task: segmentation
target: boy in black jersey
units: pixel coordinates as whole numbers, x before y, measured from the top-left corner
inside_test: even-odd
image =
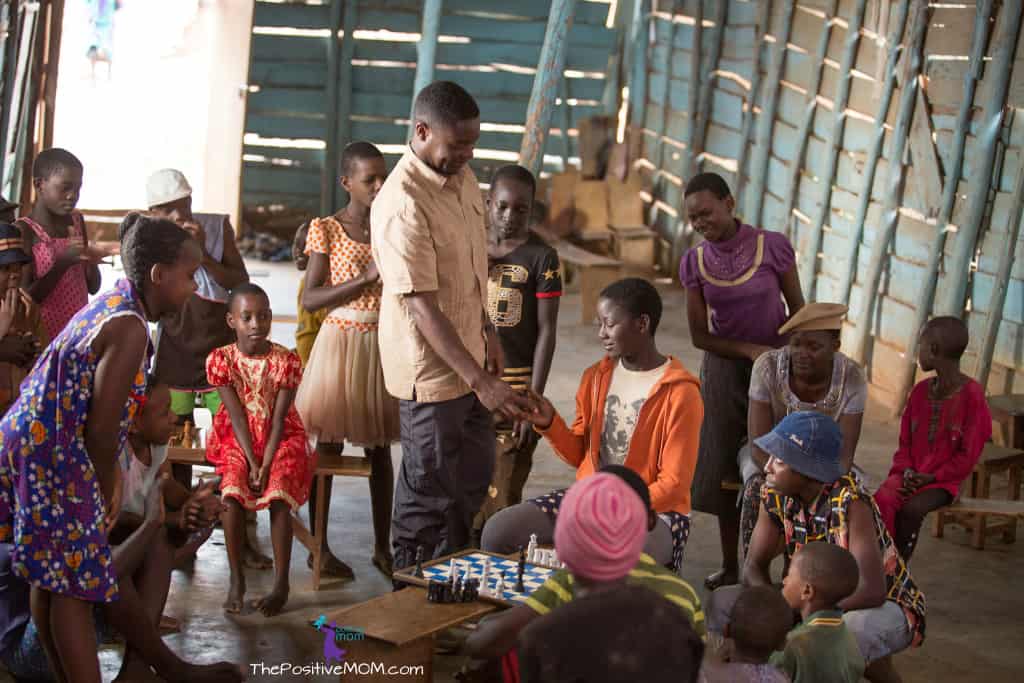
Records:
[[[489,265],[488,304],[489,318],[497,330],[504,354],[504,380],[516,389],[543,393],[554,353],[558,310],[563,288],[557,252],[529,230],[533,212],[536,182],[529,170],[517,165],[508,165],[499,169],[492,178],[487,204]],[[491,486],[474,526],[478,532],[489,517],[505,507],[521,502],[523,489],[531,468],[539,436],[527,422],[514,424],[502,423],[497,424],[497,455]]]

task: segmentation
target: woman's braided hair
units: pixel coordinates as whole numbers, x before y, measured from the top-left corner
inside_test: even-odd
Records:
[[[192,236],[173,221],[139,213],[132,213],[126,216],[119,227],[118,235],[121,243],[121,256],[127,278],[137,287],[141,289],[145,282],[152,267],[157,264],[172,265],[179,257],[183,246]]]

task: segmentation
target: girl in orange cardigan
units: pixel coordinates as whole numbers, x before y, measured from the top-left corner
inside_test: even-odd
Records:
[[[695,466],[703,409],[698,380],[676,359],[659,353],[654,336],[662,314],[662,301],[656,289],[646,280],[630,278],[609,285],[601,294],[597,308],[600,324],[599,337],[608,356],[585,371],[576,398],[576,418],[569,427],[546,398],[533,394],[534,409],[528,420],[547,438],[557,456],[576,469],[577,481],[610,464],[623,465],[638,473],[648,485],[653,508],[659,517],[648,533],[644,551],[660,563],[678,571],[689,530],[690,488]],[[484,527],[481,546],[489,552],[508,553],[527,545],[533,533],[543,546],[552,544],[555,521],[565,489],[507,508],[493,516]]]

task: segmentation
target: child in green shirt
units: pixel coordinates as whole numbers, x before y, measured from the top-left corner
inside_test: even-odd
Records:
[[[794,683],[858,683],[864,674],[865,663],[855,638],[844,625],[842,611],[836,605],[856,590],[859,579],[858,563],[849,551],[831,543],[815,542],[804,546],[795,554],[788,573],[783,582],[783,596],[791,607],[800,612],[803,622],[789,633],[784,651],[775,653],[769,661],[789,676]]]

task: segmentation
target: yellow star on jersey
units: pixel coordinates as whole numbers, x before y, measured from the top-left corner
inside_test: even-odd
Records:
[[[558,271],[556,270],[549,269],[542,274],[546,280],[552,280],[558,277]]]

